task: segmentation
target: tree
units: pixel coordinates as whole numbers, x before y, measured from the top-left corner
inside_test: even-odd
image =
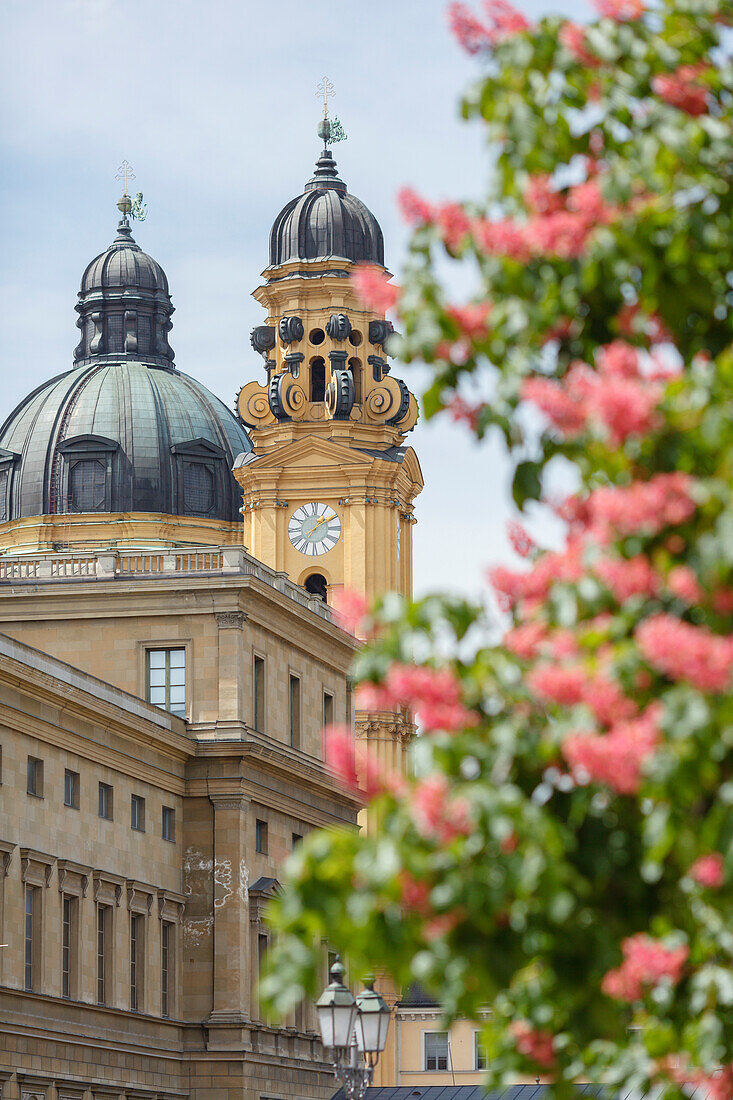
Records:
[[[721,0],[598,0],[599,19],[582,26],[555,16],[531,25],[503,0],[487,0],[480,15],[457,3],[449,10],[453,30],[483,68],[462,106],[466,117],[480,122],[497,157],[493,186],[484,201],[435,204],[408,190],[399,199],[414,231],[400,289],[369,269],[355,277],[365,299],[395,305],[400,322],[399,355],[432,364],[433,380],[422,401],[427,416],[447,410],[478,434],[501,432],[514,465],[513,491],[518,510],[543,500],[565,521],[565,546],[557,552],[537,548],[518,523],[511,532],[524,566],[489,574],[508,627],[499,645],[485,641],[483,611],[447,595],[407,605],[390,596],[364,614],[359,628],[373,639],[356,661],[363,709],[410,706],[420,719],[415,778],[380,776],[343,736],[332,736],[332,761],[348,782],[359,768],[381,826],[377,835],[316,832],[290,861],[285,892],[271,912],[280,940],[266,992],[281,1010],[315,987],[320,938],[346,950],[355,973],[382,965],[402,986],[418,981],[440,998],[448,1015],[472,1015],[489,1003],[487,1074],[492,1085],[541,1071],[564,1098],[575,1079],[646,1088],[657,1082],[666,1097],[681,1096],[684,1083],[706,1083],[713,1098],[733,1097],[733,634],[733,422],[732,72],[723,28],[733,9]],[[435,269],[439,253],[478,272],[482,290],[471,303],[453,304]],[[491,385],[490,400],[468,403],[465,386],[478,379]],[[573,491],[553,500],[553,488],[573,478]]]

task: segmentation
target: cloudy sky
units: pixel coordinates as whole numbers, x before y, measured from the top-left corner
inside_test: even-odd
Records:
[[[467,197],[480,193],[489,165],[479,129],[459,121],[457,99],[477,71],[446,31],[444,0],[15,0],[2,0],[3,32],[0,48],[0,189],[4,247],[0,256],[0,423],[30,389],[69,367],[77,336],[73,304],[85,263],[110,243],[116,226],[117,168],[124,157],[132,163],[149,208],[148,220],[135,228],[136,240],[166,268],[176,311],[171,339],[179,369],[194,375],[231,405],[241,384],[264,373],[247,337],[264,316],[251,294],[267,261],[268,232],[275,215],[309,178],[319,147],[315,132],[320,112],[314,88],[325,72],[337,88],[330,110],[341,118],[350,139],[336,150],[341,176],[377,216],[384,230],[387,265],[399,273],[406,238],[393,202],[396,189],[409,182],[432,198]],[[410,438],[420,457],[427,486],[418,502],[415,554],[415,592],[449,588],[473,595],[481,591],[485,565],[510,557],[503,528],[510,511],[507,465],[498,446],[472,444],[461,429],[445,421],[420,425]],[[581,18],[588,9],[578,0],[551,5]],[[420,371],[405,367],[403,377],[419,391]],[[549,5],[530,0],[522,8],[535,16]]]

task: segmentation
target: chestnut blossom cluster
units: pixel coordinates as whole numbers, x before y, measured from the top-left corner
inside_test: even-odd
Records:
[[[391,278],[382,267],[367,263],[359,263],[355,267],[351,277],[351,283],[357,295],[368,308],[379,313],[386,313],[395,308],[400,296],[400,287],[391,282]]]
[[[621,444],[630,436],[646,434],[661,422],[656,410],[663,395],[663,387],[656,376],[646,377],[642,372],[637,349],[619,339],[599,350],[596,371],[581,361],[573,362],[563,379],[557,380],[534,375],[526,378],[522,386],[522,397],[537,406],[564,435],[572,437],[587,429],[594,422],[605,429],[612,443]]]
[[[684,680],[702,692],[723,692],[730,689],[733,670],[733,635],[717,635],[706,628],[685,622],[669,614],[659,613],[647,618],[636,628],[635,637],[639,650],[645,659],[654,669],[673,680]]]
[[[588,67],[597,68],[600,63],[599,58],[588,49],[585,30],[582,26],[571,21],[566,21],[559,32],[559,39],[562,45],[579,61]]]
[[[672,73],[655,76],[652,80],[652,90],[661,98],[674,107],[694,117],[709,113],[710,103],[710,90],[698,79],[706,70],[705,66],[684,65],[678,68]]]
[[[594,6],[601,16],[612,19],[618,22],[630,22],[641,18],[645,10],[644,0],[593,0]]]
[[[653,705],[637,718],[619,722],[612,726],[606,734],[578,733],[567,736],[562,743],[562,754],[575,774],[578,782],[582,780],[601,783],[622,795],[631,795],[638,791],[644,764],[662,740],[658,722],[658,709]]]
[[[452,793],[448,780],[444,774],[435,774],[417,781],[411,790],[410,803],[413,820],[418,831],[423,837],[442,845],[447,844],[459,837],[469,836],[474,830],[475,826],[467,800]]]
[[[347,725],[331,725],[324,728],[324,755],[326,763],[337,776],[346,788],[368,800],[388,790],[399,796],[404,790],[404,780],[396,773],[385,773],[379,763],[363,744],[356,740],[352,731]]]
[[[640,534],[653,537],[665,528],[680,525],[692,517],[697,507],[693,492],[695,482],[691,475],[678,471],[656,474],[646,481],[635,481],[627,486],[600,487],[590,493],[585,504],[588,532],[599,543],[610,543],[614,538]]]
[[[356,700],[358,709],[377,711],[392,710],[406,707],[415,712],[421,725],[428,731],[442,730],[452,732],[475,726],[479,720],[479,714],[465,707],[462,701],[462,689],[460,681],[454,672],[446,667],[437,669],[394,662],[389,668],[382,684],[363,683],[359,685]]]
[[[515,34],[523,32],[530,28],[530,24],[521,12],[505,0],[484,0],[483,7],[484,16],[482,21],[465,3],[452,3],[448,10],[449,27],[459,43],[471,55],[491,51],[496,45]]]
[[[722,886],[725,879],[725,871],[723,858],[721,854],[717,852],[700,856],[690,867],[688,873],[692,879],[705,888],[716,889]]]
[[[554,1037],[547,1031],[535,1028],[525,1021],[514,1021],[510,1027],[518,1052],[544,1070],[550,1070],[555,1062],[554,1043]]]
[[[523,525],[516,521],[511,520],[506,523],[507,536],[514,551],[520,558],[528,558],[536,549],[536,544]]]
[[[610,971],[604,976],[601,988],[606,995],[615,999],[631,1003],[642,999],[646,990],[654,987],[666,980],[675,985],[679,982],[689,955],[689,949],[685,944],[678,947],[668,947],[663,943],[645,934],[639,934],[622,941],[623,961],[619,967]]]

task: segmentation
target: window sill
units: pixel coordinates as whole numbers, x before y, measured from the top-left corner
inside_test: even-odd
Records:
[[[37,799],[42,800],[44,799],[44,795],[35,793],[35,792],[28,791],[26,792],[29,797],[32,797]]]

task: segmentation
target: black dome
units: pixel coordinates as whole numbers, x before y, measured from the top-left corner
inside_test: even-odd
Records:
[[[348,193],[345,183],[338,176],[335,162],[329,150],[325,148],[317,163],[314,177],[306,184],[303,194],[290,201],[275,219],[270,236],[270,266],[276,266],[294,260],[342,259],[353,262],[364,261],[384,265],[384,248],[382,231],[375,217],[359,199]]]
[[[83,275],[76,308],[83,337],[76,350],[74,368],[39,387],[14,410],[0,430],[0,522],[26,517],[74,512],[126,513],[139,512],[240,521],[241,492],[231,472],[236,456],[251,449],[250,439],[232,412],[198,381],[175,370],[167,338],[173,310],[165,271],[133,240],[127,216],[122,217],[114,243],[88,265]]]

